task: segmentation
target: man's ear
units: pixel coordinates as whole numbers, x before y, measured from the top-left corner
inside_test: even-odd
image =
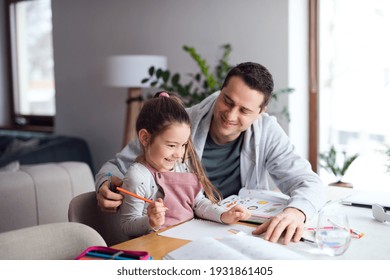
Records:
[[[145,129],[141,129],[138,133],[139,140],[143,147],[147,146],[149,142],[150,136],[149,132]]]

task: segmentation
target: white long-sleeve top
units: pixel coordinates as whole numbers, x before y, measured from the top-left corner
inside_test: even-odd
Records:
[[[149,223],[149,218],[147,214],[148,203],[128,195],[124,195],[124,201],[120,208],[121,219],[120,220],[122,232],[130,237],[135,237],[143,235],[153,231],[153,230]],[[145,198],[155,201],[159,198],[165,198],[161,188],[156,183],[152,174],[143,164],[136,162],[131,165],[125,175],[122,187]],[[213,204],[210,200],[206,198],[202,190],[195,196],[194,213],[197,217],[222,223],[220,218],[222,214],[227,209],[217,204]],[[176,164],[175,167],[174,172],[189,172],[187,166],[184,164]]]

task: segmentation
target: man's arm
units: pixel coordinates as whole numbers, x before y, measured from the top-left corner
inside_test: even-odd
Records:
[[[119,153],[118,153],[114,159],[110,160],[103,165],[95,177],[95,185],[97,193],[97,198],[98,204],[102,211],[107,212],[117,212],[118,208],[122,203],[123,197],[122,195],[111,191],[109,188],[108,178],[108,174],[111,173],[112,175],[112,183],[117,186],[119,186],[122,184],[122,180],[129,167],[134,161],[137,155],[141,153],[139,145],[139,142],[136,140],[131,142]]]
[[[326,189],[319,177],[312,169],[310,163],[305,159],[296,153],[295,148],[292,144],[289,138],[275,120],[271,120],[268,124],[265,132],[267,135],[265,151],[266,155],[265,166],[275,184],[282,192],[290,197],[288,204],[289,207],[298,209],[306,215],[306,219],[310,219],[325,203]]]
[[[274,243],[283,236],[285,245],[291,241],[298,242],[303,234],[304,224],[306,219],[310,219],[323,205],[325,201],[325,187],[317,174],[313,172],[308,161],[297,154],[294,147],[285,133],[275,120],[269,120],[265,126],[262,137],[266,138],[264,150],[265,154],[265,167],[278,188],[285,194],[290,196],[287,208],[281,213],[269,221],[260,226],[255,230],[254,234],[258,234],[265,233],[264,238]]]

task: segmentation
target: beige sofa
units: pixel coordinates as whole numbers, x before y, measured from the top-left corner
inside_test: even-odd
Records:
[[[93,175],[90,168],[86,163],[80,162],[63,162],[59,163],[53,163],[26,165],[22,165],[14,170],[4,171],[0,171],[0,232],[8,231],[32,226],[51,223],[64,222],[68,222],[68,206],[72,198],[82,193],[93,191],[95,189]]]
[[[0,260],[70,260],[75,258],[87,248],[93,246],[108,246],[100,234],[90,227],[79,223],[61,222],[63,223],[53,223],[29,227],[0,233]]]

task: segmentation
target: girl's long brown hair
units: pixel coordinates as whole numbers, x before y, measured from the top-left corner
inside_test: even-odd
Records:
[[[172,123],[187,124],[191,129],[191,123],[187,112],[186,111],[180,98],[170,93],[168,97],[162,96],[161,93],[168,93],[164,91],[155,94],[155,97],[145,102],[137,118],[136,125],[137,134],[142,129],[146,129],[151,136],[150,143],[153,143],[155,137],[166,130]],[[186,151],[183,157],[183,164],[188,157],[188,161],[192,170],[202,185],[206,196],[211,202],[216,203],[220,202],[222,198],[221,194],[218,189],[214,186],[208,178],[201,162],[194,148],[191,138],[190,137],[186,146]]]
[[[194,146],[191,139],[189,139],[187,146],[186,155],[188,159],[192,166],[191,166],[198,179],[201,183],[203,186],[206,196],[211,202],[216,203],[220,202],[222,200],[222,196],[220,192],[212,183],[207,176],[204,169],[202,164],[194,148]],[[183,160],[184,162],[185,158],[184,156]]]

